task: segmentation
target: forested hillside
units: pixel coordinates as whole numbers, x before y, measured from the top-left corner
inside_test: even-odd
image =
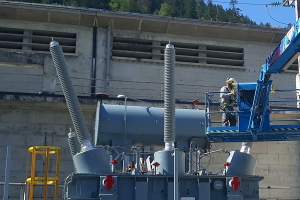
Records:
[[[247,16],[243,15],[241,10],[236,6],[237,0],[230,0],[230,9],[224,9],[223,6],[212,3],[212,0],[167,0],[21,0],[24,2],[52,4],[81,7],[103,9],[117,11],[129,12],[167,16],[183,18],[188,18],[206,20],[237,23],[256,25],[257,24]],[[259,25],[271,26],[268,22],[267,24],[261,24]]]

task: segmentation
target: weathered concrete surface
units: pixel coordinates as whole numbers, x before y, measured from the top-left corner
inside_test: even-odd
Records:
[[[107,28],[98,28],[97,37],[96,74],[96,84],[95,91],[108,93],[109,96],[114,97],[121,93],[135,98],[162,99],[164,77],[163,60],[149,60],[145,61],[122,58],[115,58],[107,55],[111,50],[111,44],[114,37],[133,38],[154,41],[166,41],[207,45],[237,47],[244,49],[244,67],[222,67],[217,65],[211,66],[199,63],[197,65],[190,63],[176,65],[176,89],[175,94],[176,98],[185,101],[190,101],[195,98],[197,98],[204,102],[204,93],[210,90],[217,90],[223,85],[227,77],[235,77],[238,82],[256,81],[262,64],[276,46],[272,43],[264,43],[252,41],[226,40],[218,38],[214,38],[151,33],[127,30],[129,31],[119,30],[112,27],[110,35]],[[40,91],[45,91],[51,93],[62,94],[61,87],[56,74],[52,59],[49,53],[39,54],[35,53],[32,59],[30,57],[33,53],[5,52],[8,56],[3,53],[0,56],[0,69],[6,78],[0,79],[0,90],[5,91],[38,93]],[[70,55],[65,55],[75,89],[78,95],[91,96],[92,66],[93,60],[92,55],[93,31],[92,27],[84,27],[72,25],[62,25],[51,23],[32,22],[1,19],[1,26],[12,28],[51,31],[57,31],[71,33],[76,33],[76,54]],[[275,88],[295,87],[295,76],[296,72],[289,72],[274,76]],[[13,59],[15,54],[22,58],[28,58],[29,61],[22,59]],[[284,97],[283,93],[276,93],[275,96]],[[280,84],[276,83],[282,79],[286,80]],[[107,41],[109,34],[111,41]],[[15,79],[19,79],[18,83]],[[19,67],[21,64],[23,68]]]
[[[73,128],[72,122],[68,111],[66,105],[62,103],[41,103],[13,101],[0,101],[0,134],[1,138],[0,143],[0,160],[5,161],[6,152],[6,146],[11,146],[12,151],[10,181],[14,183],[24,183],[26,179],[26,169],[30,170],[31,157],[29,157],[29,165],[27,169],[27,162],[28,148],[31,146],[45,146],[43,145],[57,146],[61,147],[61,166],[60,179],[61,181],[74,171],[72,163],[71,156],[68,145],[67,136],[70,128]],[[83,112],[91,135],[93,131],[94,105],[87,106],[83,106]],[[36,172],[36,176],[44,176],[44,160],[41,156],[37,156]],[[9,192],[10,199],[18,199],[20,187],[16,186],[11,186]],[[55,164],[54,160],[50,160],[50,175],[54,173],[55,169]],[[42,187],[38,187],[35,191],[35,196],[40,198],[41,194]],[[1,162],[0,163],[0,171],[4,172],[5,168],[5,162]],[[2,181],[4,179],[4,173],[1,173],[0,176]],[[0,191],[0,196],[4,195],[2,188]],[[53,195],[51,192],[49,196]]]
[[[51,51],[42,53],[40,52],[23,52],[19,50],[9,51],[0,51],[0,71],[2,75],[0,81],[0,91],[14,92],[37,93],[41,91],[45,91],[49,93],[53,93],[62,94],[61,86],[56,75],[55,69],[50,52]],[[77,41],[81,41],[77,43],[77,50],[76,54],[69,54],[65,56],[67,65],[69,69],[73,84],[78,95],[83,95],[90,96],[91,88],[91,82],[90,78],[91,74],[92,60],[91,56],[92,54],[92,28],[88,27],[83,27],[68,25],[61,26],[56,24],[49,24],[26,22],[20,22],[0,19],[0,26],[10,28],[37,30],[66,32],[69,33],[76,33]]]

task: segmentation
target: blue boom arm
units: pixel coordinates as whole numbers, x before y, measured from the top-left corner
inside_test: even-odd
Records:
[[[300,36],[299,31],[300,19],[295,24],[289,31],[279,44],[266,60],[266,63],[262,67],[257,84],[256,88],[253,102],[248,127],[248,131],[250,131],[255,140],[257,132],[261,132],[263,128],[264,124],[264,118],[267,112],[269,103],[269,96],[271,88],[272,81],[270,80],[271,74],[284,72],[294,61],[299,55]]]
[[[300,124],[280,125],[270,125],[270,116],[271,110],[269,107],[269,97],[272,83],[271,76],[273,74],[284,72],[297,58],[300,52],[299,48],[300,44],[300,18],[289,31],[270,55],[266,60],[265,64],[262,65],[262,69],[259,75],[257,82],[249,83],[239,83],[237,87],[237,97],[238,111],[234,111],[238,116],[238,126],[231,126],[227,127],[221,126],[213,126],[211,120],[210,115],[215,113],[210,110],[210,106],[212,102],[209,91],[206,95],[206,121],[207,126],[206,131],[206,135],[211,142],[235,142],[258,141],[275,141],[296,140],[300,140]]]

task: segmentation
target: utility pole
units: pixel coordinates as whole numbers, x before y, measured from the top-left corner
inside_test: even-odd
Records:
[[[297,93],[296,91],[297,97],[297,107],[300,108],[300,101],[299,103],[300,99],[300,55],[298,58],[298,74],[296,76],[296,85]],[[294,0],[295,10],[296,22],[299,18],[300,8],[300,0]]]
[[[295,6],[296,18],[296,22],[299,18],[300,6],[300,0],[295,0]]]
[[[295,8],[296,22],[299,18],[299,16],[300,8],[299,10],[300,6],[299,8],[300,4],[300,0],[283,0],[282,3],[283,6],[289,7],[293,5],[295,6]]]

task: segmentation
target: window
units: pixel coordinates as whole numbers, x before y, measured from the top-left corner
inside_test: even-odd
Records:
[[[176,54],[176,62],[184,64],[198,64],[212,66],[220,66],[229,67],[227,66],[243,67],[244,63],[244,52],[243,48],[218,46],[198,44],[186,43],[171,43],[175,46]],[[167,42],[154,41],[148,40],[136,39],[130,38],[114,37],[113,41],[112,56],[114,58],[126,58],[140,60],[164,60],[164,50]]]
[[[45,52],[49,53],[49,45],[52,40],[52,38],[60,43],[64,52],[70,54],[76,54],[76,33],[58,32],[52,31],[30,30],[25,30],[21,29],[11,28],[0,27],[0,49],[12,50],[27,51],[37,52],[41,53]]]

